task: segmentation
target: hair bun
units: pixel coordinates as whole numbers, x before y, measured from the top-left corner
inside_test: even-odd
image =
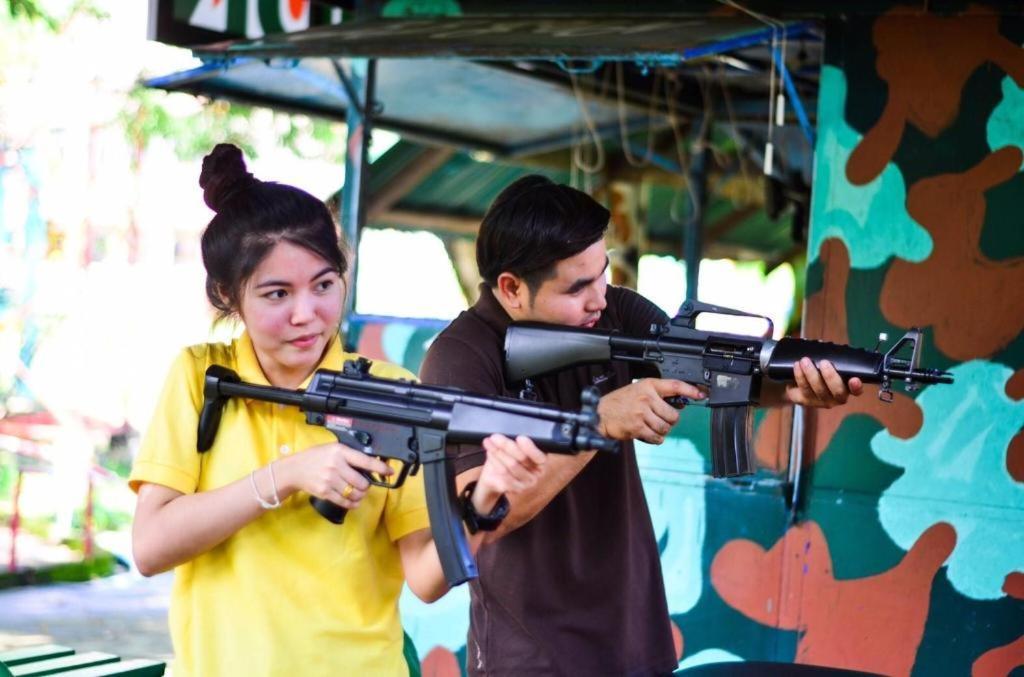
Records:
[[[252,174],[247,171],[242,151],[236,146],[232,144],[221,143],[216,145],[213,149],[203,160],[199,183],[203,191],[204,202],[215,212],[219,212],[224,204],[236,193],[257,181]]]

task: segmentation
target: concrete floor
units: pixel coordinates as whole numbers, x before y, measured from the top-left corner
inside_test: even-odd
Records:
[[[56,643],[66,645],[79,651],[96,650],[115,654],[124,658],[151,658],[170,662],[173,656],[167,623],[167,614],[172,575],[168,573],[147,579],[133,572],[87,582],[24,587],[0,591],[0,650],[41,643]]]

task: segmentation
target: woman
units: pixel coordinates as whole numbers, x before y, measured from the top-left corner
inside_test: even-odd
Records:
[[[129,481],[138,494],[132,550],[144,576],[176,568],[170,615],[176,675],[276,674],[406,674],[397,601],[403,581],[425,602],[439,598],[448,590],[430,534],[421,473],[396,490],[372,489],[360,471],[393,472],[385,463],[339,444],[325,428],[308,425],[297,408],[235,398],[226,405],[214,446],[201,456],[195,448],[204,372],[212,363],[230,367],[248,382],[302,389],[317,368],[340,370],[344,361],[357,356],[342,352],[338,335],[347,266],[333,221],[323,203],[298,188],[253,179],[237,147],[220,144],[204,159],[200,182],[206,202],[216,213],[201,237],[207,296],[222,317],[238,316],[246,331],[230,344],[205,344],[184,349],[173,366]],[[535,482],[545,455],[505,445],[490,454],[469,500],[477,514],[490,515],[505,492],[526,490]],[[350,510],[342,527],[328,522],[309,506],[309,495],[326,499]],[[386,378],[412,378],[402,368],[377,361],[371,373]],[[482,533],[469,536],[473,551],[480,545]]]

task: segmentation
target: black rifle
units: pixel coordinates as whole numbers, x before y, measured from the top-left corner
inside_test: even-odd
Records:
[[[373,485],[396,489],[422,465],[431,530],[449,586],[458,585],[478,575],[462,526],[462,510],[455,490],[454,471],[446,456],[446,444],[479,443],[492,433],[529,436],[542,451],[570,454],[582,450],[618,451],[618,443],[597,434],[596,390],[584,390],[580,412],[565,411],[551,406],[504,398],[479,396],[460,389],[419,385],[408,381],[377,378],[369,375],[370,361],[362,358],[345,362],[342,372],[317,369],[307,390],[294,390],[242,382],[234,371],[218,365],[210,366],[205,375],[204,401],[199,420],[197,442],[198,452],[205,452],[212,446],[226,401],[233,396],[295,406],[305,413],[307,423],[328,428],[342,444],[385,461],[398,461],[402,467],[391,482],[373,473],[363,473]],[[310,497],[316,510],[333,523],[342,524],[347,510],[327,500]]]
[[[768,322],[767,336],[771,335],[772,322],[768,318],[694,301],[685,301],[678,315],[662,325],[653,324],[648,335],[638,336],[530,322],[513,323],[507,331],[505,342],[506,377],[512,384],[577,365],[618,360],[638,363],[649,376],[680,380],[708,387],[707,405],[712,409],[712,475],[720,478],[754,473],[754,458],[750,443],[752,407],[759,400],[762,376],[775,381],[793,382],[793,364],[806,355],[816,364],[821,360],[829,360],[845,380],[856,376],[864,382],[881,384],[879,399],[892,402],[892,382],[903,381],[907,390],[915,390],[925,383],[952,383],[950,372],[919,367],[921,330],[911,329],[884,354],[841,344],[789,337],[777,340],[695,329],[695,319],[701,313],[754,317]],[[687,403],[686,398],[668,398],[676,407]],[[909,345],[912,351],[909,357],[896,356]]]

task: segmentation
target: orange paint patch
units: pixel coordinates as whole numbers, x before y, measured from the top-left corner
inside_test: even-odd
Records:
[[[308,0],[289,0],[289,10],[293,20],[297,20],[302,17],[308,3]]]
[[[989,650],[980,656],[974,663],[972,667],[972,677],[1005,677],[1013,670],[1018,667],[1024,666],[1024,635],[1016,640],[1006,645]],[[1024,600],[1024,572],[1012,572],[1004,580],[1003,591],[1009,596],[1019,599]]]
[[[957,537],[951,525],[939,522],[925,531],[899,564],[888,571],[867,578],[838,581],[834,578],[828,544],[819,526],[812,521],[790,529],[768,552],[752,541],[739,539],[728,542],[716,555],[711,566],[711,584],[726,603],[761,624],[800,632],[796,663],[834,666],[893,675],[910,675],[927,619],[932,582],[937,571],[952,551]]]
[[[988,62],[1009,74],[1019,86],[1024,86],[1024,52],[999,32],[999,18],[991,9],[972,5],[967,12],[954,16],[939,16],[919,13],[909,8],[895,8],[877,19],[873,27],[873,39],[877,52],[876,67],[879,77],[888,84],[888,100],[880,117],[851,154],[846,166],[847,178],[855,185],[867,184],[879,175],[895,154],[907,124],[913,125],[932,140],[951,125],[958,115],[964,86],[972,73]]]
[[[896,258],[887,272],[880,298],[881,311],[889,321],[900,327],[933,326],[935,345],[945,354],[959,361],[988,357],[1004,348],[1024,330],[1024,295],[1009,290],[1024,288],[1024,257],[995,262],[983,256],[979,244],[986,211],[985,191],[1014,177],[1024,157],[1017,147],[1004,147],[981,160],[976,166],[962,173],[941,175],[919,181],[908,191],[907,212],[930,233],[935,247],[929,257],[919,264]]]
[[[431,650],[421,664],[421,670],[423,677],[461,677],[461,671],[456,656],[446,648],[438,646]]]
[[[1007,595],[1024,601],[1024,572],[1014,572],[1007,575],[1004,581],[1003,590]]]
[[[1009,644],[989,650],[979,657],[972,666],[971,677],[1007,677],[1011,671],[1020,666],[1024,666],[1024,635]]]
[[[673,620],[671,623],[671,631],[676,654],[676,661],[681,660],[684,649],[684,640],[681,631]]]
[[[368,358],[374,360],[386,360],[383,347],[383,338],[384,326],[380,324],[373,324],[364,326],[359,336],[357,351]]]

